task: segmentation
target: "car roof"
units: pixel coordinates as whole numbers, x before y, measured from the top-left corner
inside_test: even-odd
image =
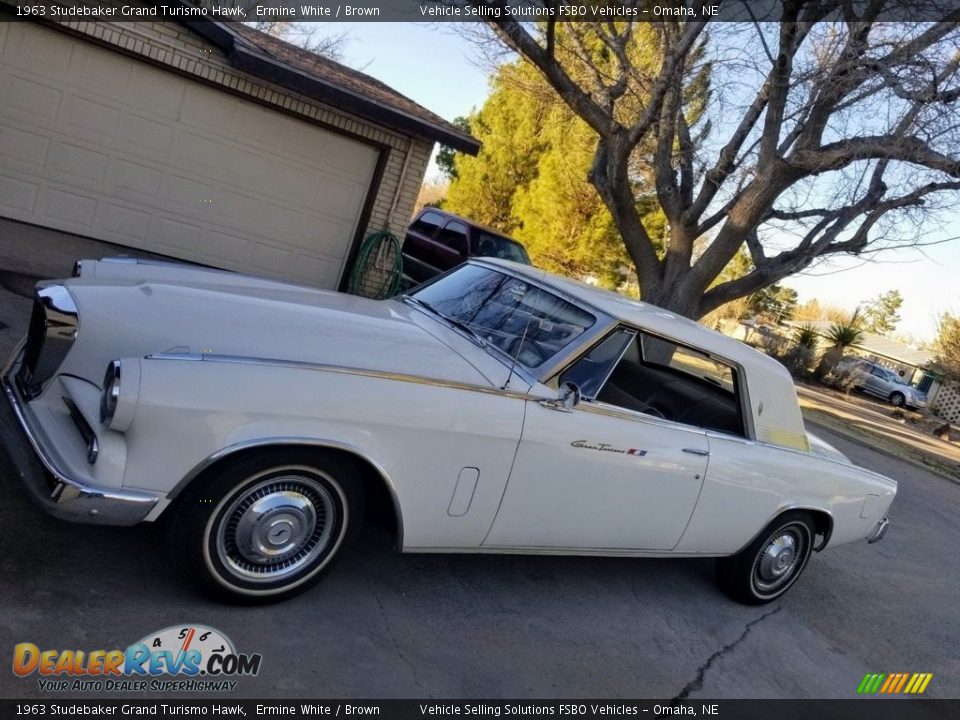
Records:
[[[717,354],[733,361],[752,365],[768,361],[779,367],[779,363],[742,342],[708,328],[690,319],[646,302],[631,299],[625,296],[572,279],[553,274],[537,268],[497,258],[479,258],[476,262],[499,266],[586,302],[598,310],[620,321],[647,329]]]
[[[517,244],[521,244],[516,239],[505,233],[496,229],[479,223],[473,220],[449,211],[434,207],[426,206],[417,214],[417,217],[424,213],[431,211],[447,217],[449,219],[461,221],[471,227],[511,241]]]

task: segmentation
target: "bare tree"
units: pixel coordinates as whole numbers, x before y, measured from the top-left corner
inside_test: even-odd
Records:
[[[346,45],[349,39],[349,31],[325,33],[321,31],[322,23],[296,22],[265,16],[260,19],[246,21],[245,24],[260,31],[291,43],[316,54],[338,62],[344,62]],[[256,17],[256,8],[265,6],[276,8],[275,4],[264,3],[260,0],[241,0],[236,5],[244,10],[246,17],[251,18]],[[209,4],[210,0],[201,0],[201,4]]]
[[[349,31],[343,31],[335,33],[322,33],[318,24],[310,23],[298,23],[286,21],[261,21],[251,23],[256,29],[291,43],[316,54],[338,62],[344,62],[346,45],[349,38]]]
[[[883,22],[895,0],[836,3],[817,0],[779,0],[779,23],[635,22],[522,22],[506,12],[485,22],[500,43],[535,65],[560,96],[597,133],[597,148],[589,178],[613,216],[636,268],[643,299],[695,318],[837,254],[865,255],[895,247],[921,244],[937,209],[953,205],[960,185],[960,51],[959,10],[947,8],[932,22]],[[655,244],[637,211],[638,197],[653,193],[669,220],[669,236]],[[744,245],[753,260],[747,274],[717,283],[718,276]],[[698,75],[709,80],[707,107],[693,110],[689,84]],[[918,18],[934,11],[918,0],[912,3]],[[529,2],[555,8],[565,0]],[[473,3],[504,8],[503,0]]]

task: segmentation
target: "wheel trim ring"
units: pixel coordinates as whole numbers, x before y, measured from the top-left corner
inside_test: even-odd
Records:
[[[281,577],[275,576],[268,581],[259,583],[232,573],[229,566],[221,562],[216,551],[217,540],[211,534],[216,523],[223,518],[222,509],[237,498],[237,494],[233,492],[221,500],[211,513],[204,530],[203,559],[216,581],[233,592],[238,594],[263,596],[285,592],[306,582],[322,570],[335,556],[345,536],[349,521],[349,508],[344,491],[333,477],[315,467],[302,465],[288,465],[273,467],[248,477],[243,483],[247,488],[245,495],[255,481],[293,474],[299,474],[322,479],[326,490],[336,497],[342,511],[330,525],[333,535],[320,555],[323,560],[308,572],[294,581],[273,587],[268,586],[294,573]],[[223,576],[229,574],[229,578]]]
[[[783,593],[799,576],[809,559],[811,539],[809,529],[801,523],[791,522],[774,531],[755,558],[751,574],[751,584],[753,593],[761,598],[771,598]],[[768,581],[761,576],[762,564],[769,550],[785,537],[790,537],[793,545],[792,554],[785,566],[779,568],[774,579]]]

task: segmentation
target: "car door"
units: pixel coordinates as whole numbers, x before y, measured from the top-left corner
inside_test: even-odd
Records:
[[[405,273],[418,282],[424,281],[438,274],[442,269],[435,266],[434,249],[434,237],[447,218],[440,213],[432,210],[424,210],[414,221],[407,230],[402,248]]]
[[[885,397],[888,393],[890,383],[885,370],[876,366],[871,366],[869,373],[866,378],[865,385],[866,389],[878,395]]]
[[[670,550],[678,543],[696,504],[707,467],[709,447],[704,429],[664,421],[642,412],[597,401],[597,395],[622,355],[636,340],[636,332],[622,328],[609,335],[560,377],[576,383],[582,394],[581,402],[570,409],[558,401],[528,401],[520,445],[500,508],[483,546],[509,548],[637,550]]]
[[[466,260],[468,256],[468,248],[467,237],[468,229],[466,224],[458,220],[450,220],[439,232],[433,245],[434,265],[444,271],[453,268]]]

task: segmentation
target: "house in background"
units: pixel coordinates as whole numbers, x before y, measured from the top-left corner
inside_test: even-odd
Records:
[[[847,349],[844,354],[859,356],[875,362],[897,373],[909,384],[927,394],[932,406],[941,387],[940,376],[933,368],[933,355],[929,351],[909,346],[882,336],[864,332],[856,346]],[[786,321],[785,325],[794,328],[810,325],[821,337],[821,347],[825,348],[828,343],[826,337],[833,323],[828,321]]]
[[[388,227],[401,238],[436,142],[475,155],[480,143],[445,120],[369,76],[239,24],[208,21],[168,22],[13,22],[9,5],[0,0],[0,216],[193,262],[331,288],[342,287],[360,242],[368,233]]]

